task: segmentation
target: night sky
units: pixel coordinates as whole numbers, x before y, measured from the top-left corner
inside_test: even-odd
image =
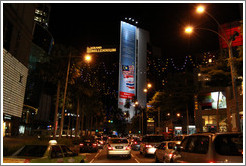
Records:
[[[202,51],[216,50],[219,48],[218,37],[217,35],[207,31],[197,31],[190,37],[186,34],[184,34],[184,28],[188,23],[199,27],[217,30],[217,25],[210,17],[204,14],[200,15],[195,13],[195,8],[198,4],[180,3],[136,3],[138,4],[130,3],[100,3],[102,4],[96,3],[91,4],[87,3],[57,3],[51,5],[51,13],[50,17],[49,28],[55,40],[55,43],[61,43],[74,46],[81,49],[85,49],[88,46],[110,45],[118,47],[120,39],[120,21],[127,17],[133,18],[139,22],[138,26],[149,31],[150,35],[151,44],[160,47],[162,50],[162,55],[165,57],[172,57],[176,58],[183,57],[190,54],[204,52]],[[233,3],[220,4],[211,3],[206,5],[206,10],[218,20],[221,24],[233,21],[242,20],[240,5]]]

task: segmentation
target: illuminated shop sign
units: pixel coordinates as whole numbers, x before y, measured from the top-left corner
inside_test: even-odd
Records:
[[[116,48],[102,48],[102,46],[93,46],[91,47],[87,47],[87,53],[96,53],[111,52],[116,52]]]
[[[220,110],[221,109],[226,109],[227,107],[226,101],[226,97],[225,92],[210,92],[212,93],[208,93],[201,95],[202,99],[202,104],[201,102],[202,110],[218,109],[217,108],[217,103]],[[218,102],[219,99],[219,104]]]

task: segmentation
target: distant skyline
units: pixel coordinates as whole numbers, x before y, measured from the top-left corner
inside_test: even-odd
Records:
[[[80,48],[84,48],[87,46],[110,45],[119,46],[120,30],[120,20],[124,21],[125,16],[133,18],[139,22],[138,26],[149,31],[151,44],[160,47],[162,50],[162,55],[166,57],[183,57],[190,54],[202,52],[204,51],[215,50],[219,48],[218,36],[217,35],[207,31],[196,31],[193,36],[189,36],[183,33],[185,25],[191,24],[198,27],[207,28],[217,30],[217,24],[207,15],[199,15],[195,13],[195,8],[199,3],[170,3],[163,1],[159,3],[114,3],[114,1],[111,3],[82,3],[63,3],[59,3],[51,4],[51,13],[50,17],[49,28],[55,40],[55,43],[62,43]],[[234,21],[242,20],[242,12],[239,3],[212,3],[213,1],[210,3],[203,4],[206,6],[206,10],[218,20],[220,24],[222,24]]]

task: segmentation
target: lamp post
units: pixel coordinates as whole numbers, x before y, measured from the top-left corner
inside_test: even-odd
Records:
[[[209,16],[217,23],[218,27],[221,31],[223,34],[223,35],[213,30],[205,28],[194,28],[196,29],[207,30],[217,34],[220,37],[224,40],[227,45],[228,49],[229,60],[231,79],[232,79],[232,83],[233,97],[236,109],[236,121],[237,131],[241,131],[240,124],[239,110],[237,97],[236,88],[235,70],[234,64],[233,61],[233,55],[231,45],[232,47],[232,41],[236,39],[234,38],[239,35],[238,32],[235,31],[233,35],[228,39],[228,38],[225,33],[223,29],[219,23],[212,15],[205,11],[204,7],[203,6],[199,6],[197,9],[197,12],[201,14],[201,13],[205,13]],[[193,28],[191,27],[187,27],[185,30],[186,33],[192,33]],[[226,117],[230,117],[230,115],[226,115],[228,116]],[[229,112],[227,112],[227,114],[231,113]],[[229,122],[229,118],[228,119]]]
[[[62,110],[61,120],[60,129],[59,138],[61,138],[63,130],[64,120],[64,113],[65,105],[66,97],[67,89],[68,79],[70,68],[70,64],[72,56],[71,56],[71,51],[69,54],[68,66],[67,67],[66,79],[64,91],[63,101]],[[91,56],[87,55],[85,57],[85,61],[88,62],[92,61],[91,60]],[[74,57],[82,57],[80,56],[73,56]]]

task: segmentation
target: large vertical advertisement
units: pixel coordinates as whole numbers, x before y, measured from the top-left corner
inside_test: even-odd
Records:
[[[128,99],[132,99],[133,96],[135,96],[135,87],[136,89],[135,80],[135,58],[136,42],[135,44],[136,38],[136,27],[132,25],[125,22],[121,21],[121,29],[120,54],[119,75],[119,108],[123,109],[126,101]]]

